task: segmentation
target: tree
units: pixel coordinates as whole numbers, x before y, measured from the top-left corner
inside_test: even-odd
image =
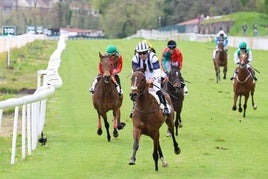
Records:
[[[112,38],[121,38],[136,33],[137,30],[144,28],[149,29],[158,28],[158,19],[162,14],[161,10],[157,9],[161,1],[157,0],[158,1],[150,0],[129,0],[121,1],[123,0],[105,1],[105,0],[98,3],[95,7],[101,7],[101,23],[102,27],[108,36]]]

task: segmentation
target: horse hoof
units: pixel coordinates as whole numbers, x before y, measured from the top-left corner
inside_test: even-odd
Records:
[[[165,161],[162,163],[162,167],[167,167],[168,165],[169,164]]]
[[[234,111],[237,109],[234,105],[232,108],[233,112]]]
[[[255,111],[257,109],[257,105],[254,105],[253,108]]]
[[[237,110],[241,113],[243,111],[242,108],[240,108]]]
[[[102,129],[100,127],[97,131],[97,135],[102,135]]]
[[[174,150],[175,154],[177,154],[177,155],[181,153],[181,149],[178,147]]]
[[[170,130],[167,130],[166,137],[171,137],[172,136],[170,132],[168,131]]]
[[[181,128],[183,127],[183,124],[181,123],[179,123],[178,127]]]
[[[132,159],[131,159],[128,164],[131,165],[135,165],[135,161]]]
[[[126,124],[127,123],[121,122],[117,127],[118,130],[120,130],[124,128]]]
[[[115,129],[114,130],[113,135],[116,139],[119,135],[119,134],[117,130]]]

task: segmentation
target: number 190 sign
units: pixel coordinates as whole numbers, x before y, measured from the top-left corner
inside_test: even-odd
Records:
[[[14,26],[2,26],[2,35],[5,36],[15,36],[16,34],[16,27]]]

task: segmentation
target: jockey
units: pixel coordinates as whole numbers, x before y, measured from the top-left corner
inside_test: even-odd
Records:
[[[228,44],[228,37],[226,33],[222,30],[221,30],[216,34],[215,38],[216,48],[213,52],[213,60],[215,60],[215,57],[218,50],[218,46],[220,42],[221,43],[222,42],[224,46],[225,51],[228,52],[227,46]]]
[[[241,50],[245,50],[246,53],[248,53],[248,59],[247,68],[249,71],[252,77],[256,82],[257,80],[256,76],[255,78],[255,73],[253,69],[250,65],[250,62],[252,62],[253,58],[252,52],[251,51],[247,46],[246,42],[242,42],[239,44],[239,48],[235,51],[234,56],[234,63],[238,65],[239,65],[240,62],[239,61],[240,52]],[[230,80],[232,80],[236,77],[237,73],[237,71],[236,69],[233,75]]]
[[[119,75],[120,71],[121,73],[123,61],[122,55],[117,51],[117,49],[115,45],[108,45],[106,49],[106,55],[109,56],[110,61],[111,61],[113,67],[112,74],[113,75],[114,75],[116,82],[116,83],[117,90],[120,96],[121,94],[122,96],[123,92],[121,88],[121,85]],[[95,85],[97,84],[100,74],[104,74],[103,73],[101,69],[100,62],[99,65],[99,73],[92,83],[90,90],[91,93],[94,94]]]
[[[148,84],[153,83],[153,88],[156,93],[158,96],[160,101],[164,106],[164,107],[163,113],[166,115],[170,115],[170,110],[167,106],[166,100],[161,90],[161,71],[159,62],[157,57],[154,52],[150,51],[148,45],[144,42],[139,42],[136,47],[136,51],[137,53],[133,56],[132,63],[132,70],[134,71],[140,68],[143,69],[147,82]]]
[[[160,59],[162,70],[165,72],[163,77],[166,79],[167,79],[167,75],[170,71],[171,67],[171,65],[176,66],[181,70],[183,65],[183,56],[181,52],[177,46],[176,42],[173,40],[169,40],[167,44],[167,47],[163,50],[161,59]],[[184,95],[186,95],[188,92],[187,88],[181,74],[178,76],[180,76],[181,84],[184,91]]]

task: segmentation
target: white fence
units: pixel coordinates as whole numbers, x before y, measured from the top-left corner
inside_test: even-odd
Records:
[[[21,149],[22,159],[25,159],[26,154],[31,155],[31,152],[36,149],[38,141],[38,136],[40,136],[43,130],[45,122],[46,108],[46,104],[48,97],[54,93],[55,89],[62,86],[62,82],[61,78],[58,74],[58,69],[60,65],[61,61],[61,54],[64,49],[66,45],[64,36],[60,36],[58,43],[57,49],[53,53],[50,58],[47,69],[38,71],[38,80],[37,89],[34,94],[21,97],[22,98],[14,98],[8,99],[4,101],[0,101],[0,134],[1,132],[2,121],[3,113],[4,109],[11,108],[15,108],[14,116],[13,129],[12,145],[11,160],[11,164],[15,163],[17,137],[18,133],[18,126],[19,112],[21,109]]]
[[[135,38],[140,38],[158,40],[171,40],[169,39],[176,40],[194,41],[205,42],[210,42],[214,40],[215,36],[214,34],[207,34],[209,35],[204,34],[188,33],[183,33],[179,34],[176,30],[171,31],[167,31],[147,30],[142,30],[144,29],[137,31],[137,33],[136,34],[129,37],[128,38],[128,39]],[[238,37],[230,36],[228,37],[229,41],[228,46],[237,48],[238,46],[241,41],[245,41],[251,49],[262,50],[268,50],[268,37]]]
[[[33,42],[35,40],[43,40],[47,38],[47,36],[42,34],[38,35],[30,34],[22,34],[24,35],[12,36],[0,36],[0,53],[4,52],[9,50],[9,48],[11,49],[16,48],[20,48],[24,46],[28,43]]]

